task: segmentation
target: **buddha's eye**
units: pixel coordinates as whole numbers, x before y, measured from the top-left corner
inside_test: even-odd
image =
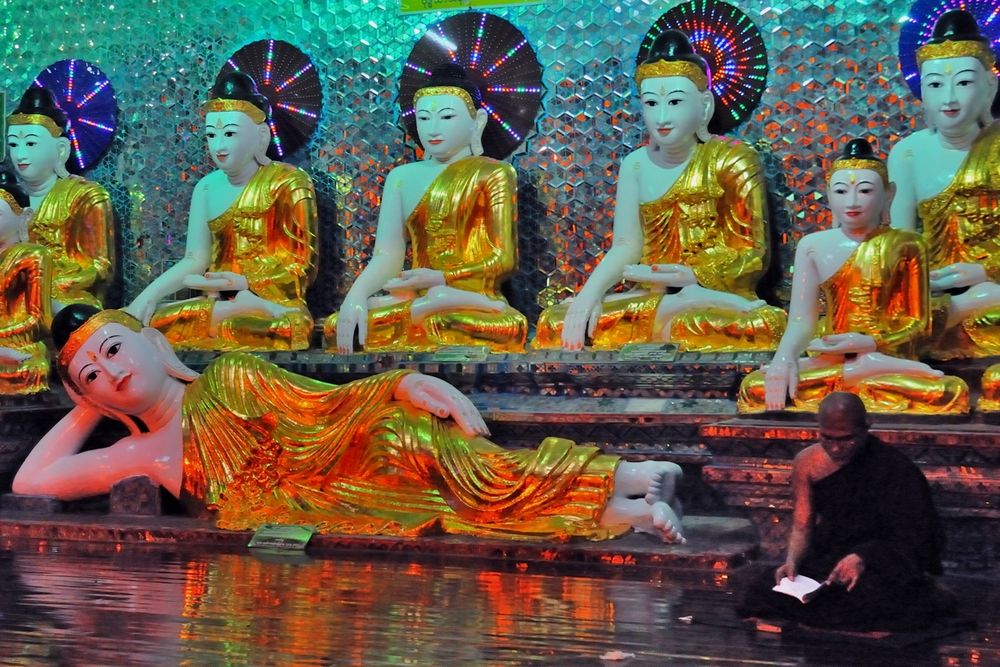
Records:
[[[109,346],[105,355],[109,358],[114,357],[120,350],[121,346],[121,342],[117,342]]]
[[[225,137],[230,138],[234,136],[235,136],[236,132],[234,131],[226,131],[224,134]]]
[[[649,99],[644,101],[644,104],[648,107],[654,107],[658,104],[656,100]]]
[[[97,379],[98,374],[98,370],[91,370],[85,377],[85,381],[88,385],[93,382]]]
[[[449,120],[455,118],[455,114],[445,114],[440,117],[445,120]]]
[[[681,100],[679,99],[672,99],[668,101],[668,105],[672,106],[676,106],[681,104]]]

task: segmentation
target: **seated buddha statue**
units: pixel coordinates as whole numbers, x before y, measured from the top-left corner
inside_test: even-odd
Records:
[[[612,538],[634,527],[669,542],[683,540],[675,487],[681,468],[667,461],[630,463],[561,438],[546,438],[537,449],[507,450],[489,441],[486,425],[470,400],[444,381],[407,370],[397,370],[337,386],[293,374],[254,355],[233,351],[218,356],[199,377],[177,359],[164,336],[123,312],[72,305],[53,318],[52,335],[59,350],[56,364],[68,393],[77,404],[33,449],[14,478],[13,492],[70,499],[108,492],[117,481],[142,474],[195,508],[212,511],[220,528],[246,530],[270,522],[314,525],[326,533],[416,535],[432,531],[520,539]],[[122,421],[132,433],[111,446],[79,453],[81,446],[103,415]]]
[[[619,171],[611,246],[575,298],[545,309],[539,318],[532,348],[579,350],[589,341],[594,350],[615,350],[628,343],[673,343],[684,351],[738,351],[773,350],[786,324],[785,312],[758,299],[755,290],[768,265],[768,240],[766,213],[766,189],[760,161],[754,150],[741,142],[710,135],[707,128],[715,104],[706,63],[694,53],[686,34],[670,29],[656,37],[647,59],[637,68],[635,77],[641,98],[643,118],[650,137],[649,143],[626,156]],[[637,284],[628,291],[606,295],[608,290],[623,279]]]
[[[1000,215],[1000,124],[992,118],[990,108],[998,87],[993,68],[996,61],[987,39],[981,35],[973,16],[962,9],[944,13],[935,25],[931,39],[916,51],[926,127],[900,140],[889,153],[889,173],[898,190],[891,207],[892,225],[907,230],[921,230],[928,247],[934,330],[924,354],[937,359],[967,358],[1000,355]]]
[[[11,163],[34,211],[28,226],[28,240],[46,248],[50,253],[53,270],[51,285],[53,309],[76,302],[101,306],[106,288],[114,269],[114,219],[108,192],[98,184],[67,172],[66,163],[70,156],[67,118],[48,89],[33,86],[25,92],[13,114],[7,117],[7,138]]]
[[[481,137],[490,119],[482,104],[482,94],[459,65],[449,64],[434,69],[426,85],[414,92],[414,106],[418,139],[424,151],[424,160],[401,165],[390,171],[384,184],[372,258],[354,282],[337,313],[327,318],[324,328],[325,348],[345,355],[354,351],[354,336],[365,351],[426,351],[449,345],[483,345],[497,352],[523,351],[528,327],[526,318],[510,306],[500,291],[502,282],[517,269],[516,174],[511,165],[483,156]],[[409,270],[404,268],[408,240],[412,259]]]
[[[969,410],[969,391],[965,382],[915,360],[918,346],[928,334],[930,322],[928,271],[925,245],[918,234],[882,225],[891,190],[884,162],[876,157],[868,141],[856,138],[846,145],[843,155],[834,161],[828,180],[828,200],[833,216],[833,228],[804,235],[796,249],[788,324],[770,364],[744,378],[738,394],[738,410],[747,413],[784,409],[790,399],[790,410],[816,412],[823,398],[836,390],[858,394],[869,412],[960,414]],[[819,316],[820,293],[825,297],[826,312]]]
[[[7,172],[0,172],[0,395],[17,395],[35,393],[48,390],[49,354],[45,341],[51,319],[51,285],[52,267],[50,255],[43,246],[26,242],[29,221],[33,213],[29,205],[29,197],[17,185],[14,176]]]
[[[127,309],[140,320],[163,332],[171,344],[181,349],[226,350],[297,350],[309,348],[313,321],[305,301],[305,291],[315,275],[317,213],[314,187],[306,172],[289,164],[271,161],[265,154],[272,138],[268,121],[271,106],[248,74],[237,71],[221,74],[211,92],[211,97],[203,106],[208,151],[216,168],[196,184],[191,200],[184,257],[148,285]],[[160,304],[161,300],[185,287],[202,293],[192,299]]]

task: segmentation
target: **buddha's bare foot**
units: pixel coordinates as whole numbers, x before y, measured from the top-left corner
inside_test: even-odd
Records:
[[[681,531],[681,522],[669,504],[663,501],[657,501],[650,506],[650,511],[652,522],[652,531],[647,531],[658,536],[666,543],[684,544],[686,541]]]
[[[942,371],[934,369],[928,365],[918,361],[893,357],[880,353],[866,353],[844,364],[844,381],[846,386],[851,386],[869,378],[881,375],[900,375],[931,379],[937,379],[944,375]]]
[[[31,355],[15,349],[4,347],[0,347],[0,366],[15,366],[31,358]]]
[[[675,500],[676,478],[679,473],[679,468],[674,464],[668,462],[664,462],[663,466],[651,474],[647,488],[645,499],[648,504],[652,505],[658,502],[664,502],[671,503]]]
[[[503,301],[492,299],[485,295],[445,286],[437,286],[432,288],[423,296],[414,300],[410,308],[413,321],[418,323],[430,316],[439,312],[449,312],[459,310],[473,310],[487,312],[501,312],[507,307]]]
[[[238,305],[242,308],[246,308],[248,312],[258,312],[274,318],[279,317],[296,309],[272,302],[261,297],[248,290],[244,290],[237,293],[232,302]]]
[[[747,312],[766,305],[765,301],[759,299],[750,300],[738,295],[706,288],[699,285],[690,285],[682,289],[676,296],[683,302],[688,302],[690,307],[711,307],[731,309],[741,312]]]

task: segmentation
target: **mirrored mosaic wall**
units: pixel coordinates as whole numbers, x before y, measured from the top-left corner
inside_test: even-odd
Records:
[[[87,174],[111,191],[121,231],[119,250],[122,298],[133,298],[150,279],[183,255],[187,207],[195,181],[210,170],[197,110],[221,66],[240,46],[264,38],[285,39],[314,59],[323,85],[324,108],[319,127],[308,145],[289,159],[312,174],[321,202],[321,272],[308,298],[315,315],[332,313],[367,260],[373,243],[381,184],[390,168],[415,156],[406,142],[394,103],[396,83],[411,46],[442,13],[400,15],[396,0],[130,0],[0,0],[0,90],[6,90],[11,107],[41,68],[61,59],[80,58],[100,66],[116,88],[120,113],[118,130],[109,153]],[[521,269],[509,292],[514,305],[535,320],[538,294],[547,288],[579,287],[610,243],[616,174],[621,158],[645,140],[631,76],[640,42],[652,23],[677,2],[648,0],[589,3],[576,0],[545,0],[536,5],[489,10],[516,25],[533,45],[544,70],[545,95],[537,134],[513,160],[519,173]],[[909,10],[909,1],[777,0],[771,3],[731,0],[755,21],[765,38],[771,70],[760,107],[735,134],[762,150],[768,169],[778,265],[774,279],[779,299],[787,293],[788,271],[797,238],[830,222],[824,203],[824,170],[849,137],[869,136],[883,156],[897,139],[922,123],[918,104],[900,75],[896,52],[900,18]]]

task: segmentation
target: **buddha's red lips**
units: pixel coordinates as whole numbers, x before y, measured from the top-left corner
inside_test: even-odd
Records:
[[[443,143],[443,140],[439,139],[433,139],[428,142],[429,143],[433,145],[437,145]]]

